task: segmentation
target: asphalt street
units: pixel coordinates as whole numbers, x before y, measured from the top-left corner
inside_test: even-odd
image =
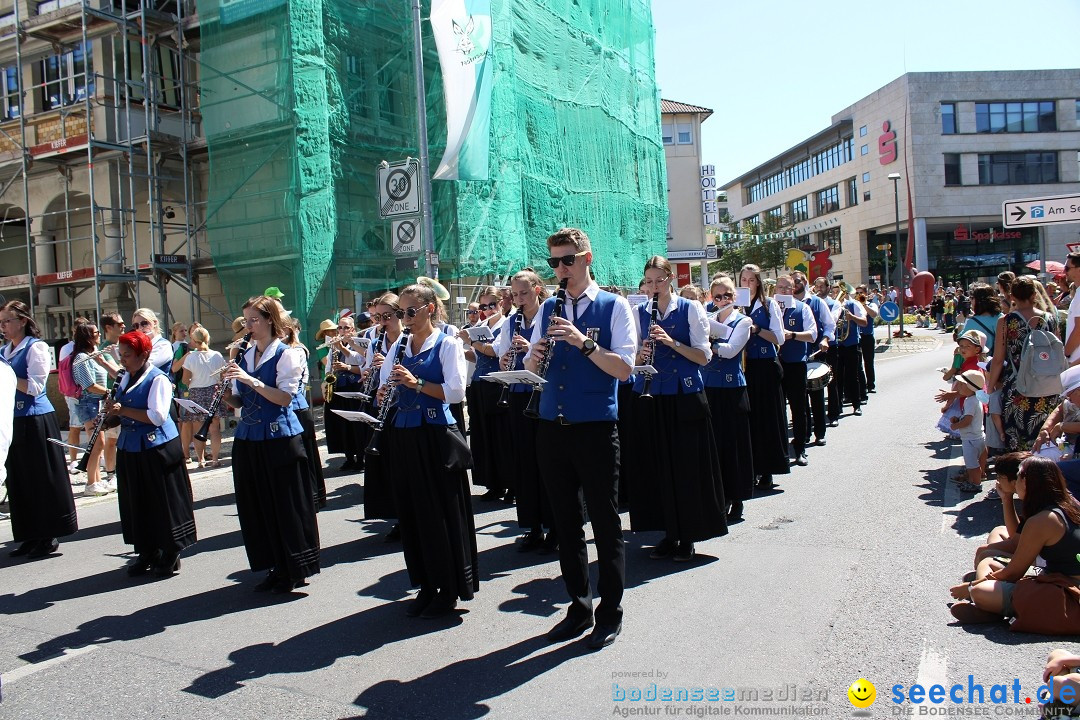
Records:
[[[878,686],[872,716],[891,717],[906,711],[890,700],[893,685],[970,683],[1023,685],[1016,713],[1031,713],[1043,659],[1063,640],[1010,633],[1006,625],[959,628],[947,612],[948,587],[970,568],[973,551],[1000,518],[1000,504],[960,495],[945,478],[963,464],[958,449],[933,428],[938,411],[931,399],[951,351],[945,336],[922,331],[922,352],[885,353],[878,359],[878,388],[861,417],[845,416],[824,447],[810,448],[810,465],[778,478],[780,492],[748,502],[745,517],[726,537],[699,544],[695,563],[649,560],[648,551],[659,535],[628,533],[624,632],[614,645],[594,654],[579,641],[549,646],[543,635],[562,615],[566,604],[555,555],[518,554],[513,543],[518,533],[512,507],[475,501],[482,584],[477,597],[448,620],[406,618],[405,602],[411,595],[399,546],[382,542],[388,523],[362,521],[362,477],[329,473],[330,506],[319,515],[323,571],[301,592],[283,599],[252,592],[257,578],[247,568],[227,468],[193,475],[199,542],[183,554],[182,573],[167,580],[129,579],[122,568],[131,556],[120,538],[116,496],[79,500],[80,531],[62,543],[60,554],[35,563],[0,555],[0,718],[480,718],[595,718],[650,712],[663,715],[776,714],[789,705],[809,715],[852,716],[846,688],[861,676]],[[735,701],[633,701],[634,689],[649,690],[668,688],[732,689]],[[11,541],[10,522],[2,522],[0,541]]]

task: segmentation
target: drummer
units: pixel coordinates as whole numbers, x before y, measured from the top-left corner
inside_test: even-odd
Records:
[[[808,463],[805,451],[807,435],[806,416],[807,388],[807,366],[810,345],[819,337],[814,315],[809,305],[793,297],[794,285],[792,276],[785,274],[776,278],[775,295],[783,311],[783,326],[784,342],[779,351],[782,370],[781,385],[787,402],[791,409],[793,436],[791,444],[794,452],[794,464],[805,467]]]

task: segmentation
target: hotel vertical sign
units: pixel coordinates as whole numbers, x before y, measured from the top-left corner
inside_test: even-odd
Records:
[[[715,165],[702,165],[700,169],[701,183],[701,198],[703,225],[708,226],[719,224],[719,214],[716,193]]]

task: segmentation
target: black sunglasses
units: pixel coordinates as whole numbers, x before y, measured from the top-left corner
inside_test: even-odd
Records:
[[[479,311],[492,310],[498,308],[498,302],[494,302],[489,304],[482,304],[478,305]]]
[[[548,257],[546,261],[549,267],[553,269],[557,268],[561,262],[564,266],[569,267],[574,265],[578,256],[584,255],[587,251],[583,251],[575,254],[558,257]]]
[[[466,312],[467,316],[468,315],[478,314],[480,310],[474,309],[470,309],[466,310]]]
[[[718,301],[726,299],[734,299],[734,293],[729,292],[713,296],[713,300]]]
[[[372,314],[372,319],[378,321],[382,321],[384,322],[389,320],[396,315],[401,318],[400,311],[391,311],[384,313],[376,313]]]
[[[405,317],[414,318],[421,309],[426,306],[417,306],[415,307],[410,307],[403,310],[399,310],[395,311],[395,314],[398,319],[402,319]]]

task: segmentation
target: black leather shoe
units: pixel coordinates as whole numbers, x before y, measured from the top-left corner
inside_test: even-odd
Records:
[[[347,458],[343,464],[339,467],[339,471],[354,471],[357,469],[357,465],[355,461],[351,458]]]
[[[384,542],[389,543],[400,541],[401,537],[400,526],[399,524],[395,524],[391,530],[387,534],[384,538]]]
[[[406,609],[406,615],[409,617],[418,617],[428,606],[436,595],[436,590],[432,588],[422,588],[417,595],[409,604]]]
[[[264,580],[253,587],[255,592],[266,592],[272,590],[280,579],[272,569],[267,575]]]
[[[816,438],[814,442],[815,447],[816,446],[824,446],[827,444],[825,438]]]
[[[594,620],[591,615],[580,618],[576,618],[568,614],[565,618],[555,625],[546,635],[547,640],[552,643],[561,642],[572,639],[578,636],[594,625]]]
[[[134,562],[128,565],[126,571],[130,577],[138,577],[146,574],[154,564],[157,559],[159,550],[151,553],[140,553]]]
[[[740,521],[742,520],[743,512],[743,501],[733,501],[728,508],[727,517],[727,521],[730,523]]]
[[[58,550],[59,544],[55,538],[47,538],[39,542],[27,555],[27,559],[41,559],[54,553]]]
[[[178,553],[168,553],[162,555],[160,559],[154,565],[153,572],[156,577],[168,577],[179,571],[181,564]]]
[[[621,622],[616,625],[597,625],[587,639],[587,645],[589,649],[597,650],[610,645],[614,643],[617,637],[621,632]]]
[[[800,466],[808,466],[808,460],[805,452],[796,455],[794,460],[794,464]]]
[[[523,536],[518,544],[517,552],[522,553],[529,552],[537,549],[543,544],[544,540],[543,534],[541,530],[531,530]]]
[[[675,562],[688,562],[693,559],[695,552],[694,543],[690,542],[680,542],[672,557]]]
[[[426,619],[433,619],[442,617],[452,612],[456,606],[457,598],[453,591],[441,589],[434,597],[424,610],[420,613],[420,617]]]
[[[516,500],[516,495],[512,492],[507,492],[502,499],[504,503],[510,504],[514,504]]]
[[[838,427],[839,423],[838,420],[829,420],[827,424],[827,426],[833,428]]]
[[[665,537],[651,552],[649,557],[652,559],[662,559],[671,556],[675,551],[677,547],[677,543],[673,538]]]
[[[857,407],[856,407],[852,413],[856,416],[861,416],[862,412],[861,408]]]
[[[769,491],[775,488],[775,484],[771,475],[762,475],[756,484],[756,489],[763,491]]]
[[[504,491],[499,489],[489,489],[487,492],[480,496],[480,500],[489,502],[501,500],[504,493]]]
[[[549,554],[557,552],[559,547],[559,542],[555,531],[549,531],[543,543],[539,549],[539,554]]]
[[[287,594],[292,592],[298,588],[308,584],[302,579],[296,580],[289,578],[279,578],[272,588],[272,592],[276,594]]]
[[[18,557],[26,555],[38,545],[40,541],[36,540],[29,540],[20,544],[18,548],[9,552],[9,557]]]

